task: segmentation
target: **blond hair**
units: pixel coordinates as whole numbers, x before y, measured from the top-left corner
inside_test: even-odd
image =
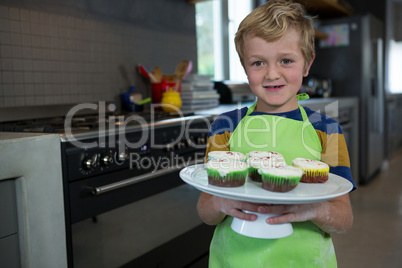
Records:
[[[274,42],[281,38],[289,29],[293,29],[300,34],[300,38],[299,45],[305,60],[305,69],[306,71],[310,63],[314,59],[315,47],[314,40],[315,34],[312,22],[312,18],[306,17],[306,12],[302,5],[284,0],[271,0],[252,11],[240,24],[235,37],[235,45],[242,64],[244,67],[243,49],[244,41],[247,35],[259,37],[268,42]]]

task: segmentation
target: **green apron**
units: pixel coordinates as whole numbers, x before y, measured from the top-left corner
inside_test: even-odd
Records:
[[[287,237],[278,239],[262,239],[247,237],[234,232],[231,228],[233,217],[227,216],[224,221],[217,226],[211,244],[209,266],[211,268],[237,267],[241,268],[250,267],[254,268],[263,267],[285,268],[296,267],[337,267],[335,252],[330,235],[324,232],[310,221],[296,223],[292,223],[293,229],[293,234]],[[246,116],[240,122],[234,131],[229,141],[230,150],[245,153],[258,150],[276,151],[282,154],[290,166],[293,158],[300,157],[319,160],[322,149],[317,133],[309,121],[304,109],[300,105],[299,107],[304,121],[300,121],[271,115],[248,115],[255,109],[256,103],[248,109]],[[298,100],[302,98],[298,95]]]

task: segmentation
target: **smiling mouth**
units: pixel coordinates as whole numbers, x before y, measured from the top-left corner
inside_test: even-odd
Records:
[[[276,90],[281,89],[285,86],[283,85],[278,85],[274,86],[264,86],[265,89],[270,90]]]

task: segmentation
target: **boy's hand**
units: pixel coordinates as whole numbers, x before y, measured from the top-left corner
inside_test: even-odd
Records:
[[[258,208],[258,213],[265,214],[282,214],[279,216],[271,217],[267,219],[267,224],[278,224],[292,222],[301,222],[314,219],[318,209],[317,207],[323,205],[320,203],[314,203],[310,204],[301,204],[279,205],[263,205]]]
[[[224,220],[227,215],[235,217],[244,220],[253,221],[257,219],[257,215],[250,213],[246,213],[243,211],[257,212],[259,207],[262,205],[248,202],[229,199],[211,195],[204,192],[201,192],[200,198],[198,202],[197,207],[198,213],[203,222],[210,225],[214,225],[218,224]]]
[[[257,212],[259,207],[261,207],[261,205],[248,202],[229,199],[218,197],[217,197],[216,201],[218,202],[220,211],[227,215],[232,216],[239,219],[250,221],[254,221],[257,219],[257,215],[243,212],[244,211],[253,212]]]
[[[325,232],[332,233],[343,233],[351,228],[353,221],[353,216],[350,203],[349,196],[348,194],[330,200],[318,203],[283,205],[263,205],[258,208],[258,213],[269,214],[281,214],[283,215],[267,218],[267,224],[277,224],[291,222],[301,222],[310,220]]]

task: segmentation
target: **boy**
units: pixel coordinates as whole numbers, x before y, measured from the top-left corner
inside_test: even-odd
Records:
[[[331,172],[350,180],[355,188],[349,166],[349,159],[344,138],[337,122],[331,118],[299,106],[297,102],[300,98],[297,94],[301,86],[303,77],[307,76],[310,67],[314,59],[314,30],[301,5],[282,0],[272,0],[254,10],[241,23],[235,38],[236,48],[248,78],[251,90],[258,97],[257,101],[252,107],[228,112],[218,117],[211,126],[208,142],[207,153],[215,150],[247,152],[257,150],[276,151],[282,154],[288,162],[297,157],[320,160],[329,164]],[[210,267],[337,267],[336,259],[330,233],[343,233],[352,227],[353,217],[348,194],[320,203],[288,205],[279,205],[257,204],[214,196],[202,192],[197,207],[199,215],[204,222],[211,225],[217,225],[211,244],[210,253]],[[293,223],[293,235],[279,239],[259,239],[243,236],[234,232],[230,227],[233,217],[251,221],[256,220],[256,215],[251,212],[281,214],[267,219],[267,224]]]

